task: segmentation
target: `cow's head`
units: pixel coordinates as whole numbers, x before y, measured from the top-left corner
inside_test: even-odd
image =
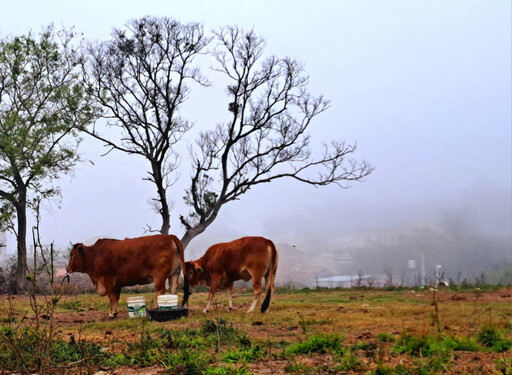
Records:
[[[66,270],[68,273],[77,272],[85,272],[85,257],[86,247],[81,243],[76,243],[73,247],[70,253],[70,258]]]
[[[189,281],[190,287],[194,287],[198,285],[207,285],[207,277],[206,273],[202,267],[198,265],[197,261],[190,261],[185,263],[185,274]]]

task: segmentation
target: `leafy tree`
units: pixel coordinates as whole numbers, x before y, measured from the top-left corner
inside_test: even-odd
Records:
[[[109,147],[129,154],[142,156],[150,163],[150,170],[146,179],[156,185],[157,197],[153,199],[155,210],[161,215],[162,223],[160,230],[161,234],[168,234],[170,226],[170,204],[167,194],[168,187],[172,184],[172,173],[178,167],[179,158],[173,147],[191,127],[190,122],[180,116],[180,109],[189,96],[189,88],[186,82],[196,82],[203,86],[209,84],[194,65],[194,58],[204,51],[209,41],[205,35],[201,25],[192,23],[184,25],[174,20],[166,18],[145,17],[128,22],[125,30],[115,29],[111,40],[88,46],[89,57],[86,71],[94,87],[96,96],[105,109],[104,115],[109,121],[109,126],[120,130],[120,139],[111,139],[94,129],[89,133],[104,142]]]
[[[0,43],[0,224],[15,232],[17,239],[17,253],[16,290],[22,290],[25,285],[24,277],[27,270],[26,255],[27,209],[32,207],[33,203],[59,194],[59,189],[51,183],[63,174],[70,172],[78,160],[77,147],[79,143],[78,132],[95,119],[96,109],[90,92],[80,81],[80,56],[73,47],[74,35],[71,31],[56,31],[50,26],[44,30],[36,37],[31,34],[20,36],[3,38]]]
[[[187,216],[179,216],[186,230],[182,240],[184,247],[196,236],[203,232],[216,218],[223,205],[238,199],[256,185],[267,183],[283,178],[289,178],[315,186],[335,184],[345,189],[351,181],[361,181],[373,171],[373,167],[365,161],[359,162],[348,157],[357,150],[355,145],[350,145],[343,141],[332,141],[330,145],[324,145],[323,153],[315,158],[310,147],[310,136],[308,132],[313,120],[328,108],[328,103],[322,96],[314,97],[307,91],[308,78],[299,62],[289,58],[263,57],[265,41],[252,31],[246,32],[236,27],[225,27],[215,34],[218,42],[213,54],[217,62],[215,70],[223,74],[230,82],[227,88],[230,121],[218,125],[213,129],[201,133],[192,152],[193,172],[190,186],[184,198],[191,210]]]

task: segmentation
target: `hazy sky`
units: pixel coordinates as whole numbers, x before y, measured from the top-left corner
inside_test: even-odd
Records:
[[[182,22],[199,21],[208,29],[231,24],[253,29],[267,40],[267,53],[295,58],[303,62],[311,80],[310,91],[331,100],[331,108],[316,119],[310,130],[314,144],[341,138],[359,144],[356,158],[369,160],[377,169],[366,181],[346,190],[335,187],[315,188],[287,180],[256,187],[239,201],[225,205],[216,221],[201,238],[193,241],[191,247],[248,235],[263,235],[280,242],[296,242],[307,232],[335,239],[360,231],[397,229],[413,223],[437,223],[447,215],[462,215],[477,229],[496,235],[511,235],[511,164],[511,0],[477,1],[363,1],[267,1],[161,1],[0,1],[0,34],[22,34],[53,22],[58,26],[75,26],[87,39],[99,40],[108,38],[113,27],[122,27],[127,20],[147,15],[174,17]],[[96,141],[85,138],[80,151],[84,159],[91,160],[78,166],[74,177],[61,180],[63,198],[60,210],[55,203],[43,218],[43,242],[54,241],[61,246],[99,236],[122,238],[142,235],[145,223],[159,228],[160,220],[147,203],[155,190],[152,184],[142,181],[147,167],[144,160],[113,152],[104,158],[99,156],[106,150]],[[186,112],[187,117],[196,123],[196,130],[213,126],[225,116],[227,109],[224,87],[194,88]],[[186,170],[169,194],[176,203],[171,231],[180,236],[184,233],[175,217],[185,210],[181,199],[188,175]],[[189,165],[185,155],[182,164]]]

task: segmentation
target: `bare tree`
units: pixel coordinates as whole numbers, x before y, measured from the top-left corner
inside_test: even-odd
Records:
[[[393,282],[394,272],[392,268],[387,267],[387,268],[384,269],[384,273],[386,277],[386,280],[384,286],[387,287],[391,287],[393,286]]]
[[[92,128],[90,134],[104,142],[111,150],[115,149],[130,154],[143,156],[149,163],[150,169],[146,179],[156,185],[157,197],[153,199],[155,209],[162,217],[161,233],[168,234],[170,226],[170,202],[166,191],[172,183],[172,173],[179,165],[179,157],[173,148],[183,135],[191,127],[191,123],[180,116],[180,108],[187,99],[189,94],[188,81],[194,81],[202,85],[208,85],[207,81],[194,66],[194,58],[203,52],[209,41],[204,33],[201,25],[194,23],[185,25],[168,18],[145,17],[128,21],[125,30],[114,29],[111,40],[88,47],[89,59],[85,72],[93,84],[96,96],[105,109],[104,115],[108,120],[108,126],[121,129],[121,139],[112,139]]]
[[[314,118],[326,110],[329,104],[322,96],[314,97],[307,90],[308,78],[299,62],[288,58],[263,58],[264,40],[252,31],[246,32],[236,27],[225,27],[215,34],[218,43],[213,53],[217,63],[215,70],[225,75],[230,82],[227,88],[229,100],[230,121],[216,125],[215,129],[202,132],[191,150],[193,165],[191,184],[186,192],[185,202],[192,208],[188,215],[181,215],[180,219],[186,230],[182,240],[184,247],[196,236],[203,232],[216,218],[223,205],[238,199],[257,185],[286,177],[315,186],[335,184],[345,189],[351,181],[361,181],[373,171],[373,167],[365,161],[358,162],[348,157],[356,150],[356,146],[348,144],[344,141],[332,141],[330,145],[325,145],[322,155],[316,156],[311,151],[308,131]]]

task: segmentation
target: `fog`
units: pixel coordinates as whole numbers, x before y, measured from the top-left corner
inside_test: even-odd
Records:
[[[330,108],[315,120],[310,131],[315,151],[331,139],[342,139],[359,144],[355,159],[366,159],[377,168],[365,181],[344,189],[333,186],[317,188],[286,180],[255,187],[240,200],[223,207],[216,221],[206,232],[192,241],[186,253],[187,260],[199,257],[211,244],[248,235],[262,235],[279,244],[288,244],[304,254],[304,265],[329,275],[381,274],[391,269],[399,276],[411,259],[419,262],[421,252],[425,257],[426,277],[433,277],[436,265],[441,265],[447,279],[473,278],[511,260],[512,253],[511,22],[511,1],[432,1],[426,2],[394,1],[303,1],[259,2],[209,1],[83,2],[47,1],[3,4],[0,16],[0,35],[21,34],[48,24],[74,26],[89,39],[106,39],[113,27],[121,27],[128,19],[148,15],[175,17],[183,22],[200,21],[209,29],[232,24],[253,29],[267,40],[267,55],[290,56],[303,62],[311,80],[310,92],[323,95],[332,102]],[[58,248],[100,237],[124,238],[145,235],[144,226],[159,227],[159,218],[147,202],[156,192],[151,184],[142,180],[148,167],[143,159],[114,152],[102,157],[106,150],[96,141],[85,137],[79,150],[85,161],[60,181],[62,201],[46,202],[41,226],[44,243],[54,242]],[[182,166],[178,181],[168,192],[174,202],[171,231],[181,237],[184,231],[176,218],[188,211],[182,200],[189,175],[186,146],[199,131],[222,121],[228,108],[224,88],[219,82],[208,88],[194,88],[183,114],[196,124],[181,146]],[[319,255],[350,252],[351,262],[334,266],[329,257]],[[11,235],[7,247],[12,254],[16,248]],[[205,65],[203,72],[214,77]]]

